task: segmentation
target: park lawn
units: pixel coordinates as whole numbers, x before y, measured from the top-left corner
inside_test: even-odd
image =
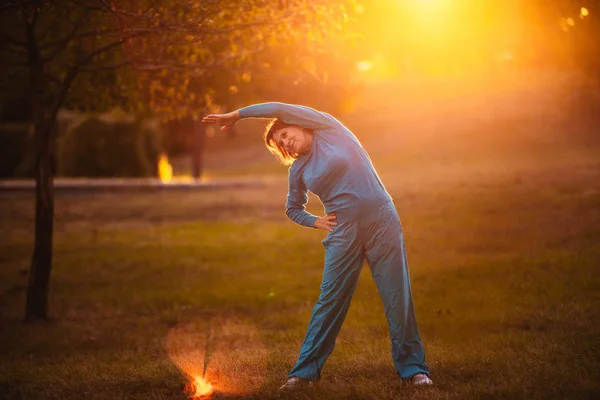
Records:
[[[226,170],[207,170],[215,176],[264,173],[257,187],[195,191],[170,190],[135,193],[58,193],[56,205],[55,246],[48,324],[22,324],[27,273],[32,250],[33,202],[32,195],[0,193],[0,399],[185,399],[186,373],[205,374],[219,391],[214,398],[281,399],[590,399],[600,397],[600,139],[592,129],[573,125],[574,115],[548,111],[545,91],[529,91],[544,95],[535,102],[519,93],[520,105],[513,100],[484,108],[458,104],[446,115],[426,113],[410,121],[410,109],[401,116],[383,110],[379,102],[347,119],[348,123],[363,141],[397,206],[406,236],[414,303],[435,386],[420,389],[401,384],[392,367],[386,321],[376,288],[366,265],[334,351],[324,369],[319,387],[281,394],[277,392],[296,358],[314,302],[318,297],[324,250],[320,243],[325,233],[295,226],[283,215],[286,190],[285,170],[273,163],[248,163],[260,150],[254,149]],[[519,110],[531,109],[540,104],[540,114],[512,118]],[[318,201],[311,197],[309,211],[321,213]]]
[[[50,298],[52,322],[25,326],[22,322],[27,269],[31,251],[31,198],[27,195],[5,195],[1,198],[3,231],[0,253],[1,268],[0,391],[4,399],[185,398],[186,375],[178,366],[202,370],[208,354],[207,375],[216,377],[215,386],[230,393],[216,398],[367,399],[424,398],[594,398],[600,394],[600,329],[598,325],[600,242],[599,164],[577,167],[490,173],[482,179],[475,174],[437,174],[428,181],[412,176],[394,178],[384,171],[402,219],[406,235],[416,311],[435,387],[413,388],[402,384],[393,371],[384,314],[375,285],[365,267],[335,350],[324,369],[319,387],[279,396],[277,390],[295,360],[319,288],[323,254],[323,233],[295,226],[282,214],[286,180],[269,179],[262,187],[191,192],[80,194],[58,195],[55,255]],[[313,199],[308,205],[317,214],[321,206]]]

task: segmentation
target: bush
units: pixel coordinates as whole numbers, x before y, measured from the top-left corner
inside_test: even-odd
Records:
[[[22,166],[23,162],[27,157],[33,146],[33,134],[31,131],[31,124],[23,122],[4,122],[0,124],[0,178],[10,178],[22,176],[33,176],[33,165],[25,171]]]
[[[159,130],[142,120],[109,122],[93,116],[67,132],[59,139],[58,148],[58,175],[73,177],[148,177],[157,175],[157,160],[160,149]]]

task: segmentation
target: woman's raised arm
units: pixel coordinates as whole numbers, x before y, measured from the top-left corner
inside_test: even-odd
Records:
[[[223,114],[209,114],[202,119],[202,123],[215,124],[220,124],[222,132],[230,128],[236,121],[242,118],[276,118],[289,125],[294,125],[315,130],[324,129],[342,124],[331,116],[327,114],[305,106],[289,104],[277,102],[270,102],[251,105],[229,113]]]
[[[224,114],[210,114],[202,118],[202,122],[209,124],[217,124],[221,126],[221,131],[225,131],[229,129],[235,122],[241,118],[240,114],[237,110],[232,112]]]
[[[270,102],[266,103],[257,104],[242,108],[238,110],[239,114],[242,118],[250,117],[263,118],[278,118],[283,122],[290,125],[294,125],[315,130],[328,128],[340,123],[334,118],[327,114],[305,106],[289,104],[277,102]]]

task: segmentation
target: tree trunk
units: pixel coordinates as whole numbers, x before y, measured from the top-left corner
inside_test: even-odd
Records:
[[[36,191],[34,249],[30,268],[25,315],[25,321],[30,322],[47,319],[48,303],[48,292],[52,262],[53,223],[54,209],[53,176],[53,143],[54,123],[57,113],[47,114],[47,105],[44,97],[47,93],[44,78],[44,68],[34,30],[37,19],[37,7],[30,10],[33,16],[26,22],[26,35],[28,47],[28,57],[30,72],[30,98],[33,114],[35,134],[34,140],[36,153],[35,170]]]
[[[53,231],[54,203],[53,176],[53,160],[47,136],[47,132],[42,126],[36,126],[36,140],[39,144],[36,157],[36,168],[35,172],[36,188],[35,223],[35,229],[34,250],[31,263],[27,296],[25,320],[29,322],[47,319],[48,303],[48,293],[52,263]]]

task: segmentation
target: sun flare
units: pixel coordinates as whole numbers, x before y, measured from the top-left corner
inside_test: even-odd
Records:
[[[201,376],[194,376],[189,384],[188,391],[190,394],[190,398],[195,399],[207,398],[215,391],[211,383],[207,381]]]
[[[243,320],[231,317],[212,317],[196,319],[179,323],[170,330],[165,341],[166,351],[173,363],[188,377],[185,392],[189,398],[206,400],[216,395],[246,395],[256,392],[264,385],[268,361],[268,353],[255,326]]]

